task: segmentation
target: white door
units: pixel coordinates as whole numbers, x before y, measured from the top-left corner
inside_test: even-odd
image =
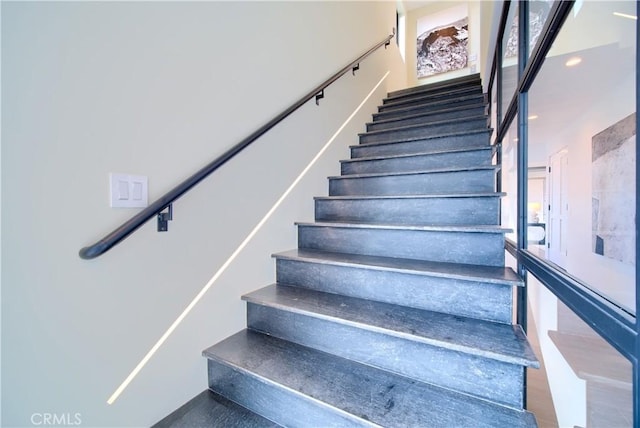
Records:
[[[547,241],[549,260],[565,268],[567,255],[567,226],[569,202],[568,197],[568,150],[564,149],[550,157],[548,175],[549,173],[549,195],[548,218],[548,226]]]

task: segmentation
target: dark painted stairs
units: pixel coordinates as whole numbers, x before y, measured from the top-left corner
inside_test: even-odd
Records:
[[[180,426],[260,427],[265,426],[326,427],[365,426],[413,427],[507,427],[536,426],[534,415],[522,409],[525,368],[539,366],[521,328],[512,324],[512,289],[522,283],[512,270],[504,267],[504,229],[499,226],[500,194],[495,192],[495,174],[499,167],[493,164],[485,101],[478,74],[444,82],[390,93],[360,137],[360,144],[351,148],[351,159],[342,161],[342,175],[329,178],[329,196],[315,198],[315,223],[298,223],[298,249],[275,255],[278,282],[242,297],[247,303],[247,328],[202,352],[208,360],[209,389],[158,423],[157,427]]]

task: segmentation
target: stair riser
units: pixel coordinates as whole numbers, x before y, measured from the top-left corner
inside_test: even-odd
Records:
[[[504,236],[500,233],[477,233],[387,229],[347,228],[298,225],[298,248],[344,253],[394,257],[413,259],[495,266],[504,265]]]
[[[487,129],[487,118],[483,117],[470,120],[446,122],[438,124],[427,125],[423,126],[406,128],[390,129],[375,133],[361,134],[359,140],[360,144],[370,143],[391,142],[410,138],[415,139],[422,138],[449,133],[480,130]]]
[[[378,107],[378,112],[386,112],[391,110],[406,109],[410,109],[431,106],[437,109],[450,108],[454,106],[458,106],[458,103],[466,101],[470,99],[480,100],[484,100],[484,95],[476,92],[477,93],[460,93],[456,95],[452,95],[445,97],[429,97],[412,99],[400,102],[383,104]]]
[[[333,321],[265,306],[248,303],[247,311],[249,328],[283,339],[335,355],[396,373],[438,386],[445,386],[449,389],[487,399],[515,408],[522,409],[522,387],[524,369],[520,366],[414,341]]]
[[[281,428],[281,426],[262,417],[212,391],[207,390],[200,393],[176,410],[155,424],[151,425],[151,428],[191,428],[214,427],[237,428]]]
[[[454,100],[459,98],[473,96],[483,96],[481,87],[477,86],[469,86],[465,87],[444,89],[439,91],[417,93],[400,97],[384,99],[381,107],[392,106],[402,107],[407,106],[413,106],[417,103],[421,104],[435,102],[450,100]]]
[[[442,136],[433,138],[388,144],[355,146],[351,147],[351,157],[354,158],[381,156],[389,156],[405,154],[427,153],[441,151],[449,149],[454,149],[480,147],[489,147],[490,141],[490,136],[489,132],[477,132],[479,133],[456,135]]]
[[[383,106],[392,105],[415,105],[412,103],[419,102],[423,103],[425,102],[449,99],[453,99],[469,95],[478,95],[482,94],[482,90],[480,86],[473,86],[450,88],[445,88],[441,90],[424,93],[419,93],[408,95],[398,98],[389,98],[383,99]]]
[[[284,426],[304,426],[306,422],[329,427],[371,427],[375,425],[357,419],[320,403],[313,399],[294,392],[283,386],[275,384],[236,369],[219,361],[208,359],[209,389],[235,402],[264,417]]]
[[[495,169],[475,170],[417,174],[348,178],[331,178],[329,185],[329,196],[351,196],[356,195],[369,196],[418,195],[435,193],[494,192],[495,174]]]
[[[359,268],[355,267],[321,263],[315,263],[292,260],[278,259],[276,263],[277,283],[293,285],[318,291],[406,306],[509,324],[512,319],[512,289],[510,285],[472,281],[466,281],[454,278],[418,275],[401,272]]]
[[[333,199],[319,199],[315,201],[315,220],[322,222],[345,222],[387,224],[430,225],[499,225],[499,207],[500,201],[498,197],[440,198],[432,198],[408,199],[355,199],[351,200]]]
[[[386,97],[390,98],[399,97],[404,95],[428,91],[441,90],[445,88],[451,88],[467,86],[481,86],[481,81],[478,75],[473,75],[469,76],[465,76],[460,78],[452,79],[428,85],[422,85],[394,91],[388,93]]]
[[[469,81],[452,85],[443,85],[439,87],[427,88],[423,87],[419,88],[399,94],[388,94],[386,98],[383,100],[383,104],[386,104],[416,98],[432,96],[454,91],[469,90],[475,90],[479,93],[482,93],[482,87],[479,81]]]
[[[453,152],[424,155],[418,155],[407,157],[343,162],[341,163],[341,175],[355,174],[380,173],[417,171],[430,169],[481,166],[491,165],[492,159],[492,149],[479,150],[460,152]]]
[[[463,111],[457,110],[440,112],[432,114],[415,116],[413,115],[404,119],[398,118],[396,120],[388,121],[379,121],[367,124],[366,131],[372,131],[419,124],[437,121],[451,120],[455,119],[478,116],[486,114],[486,107],[483,105],[478,105]]]
[[[405,107],[388,105],[388,106],[378,106],[378,112],[373,114],[374,120],[381,120],[398,118],[420,114],[433,114],[454,109],[458,109],[467,108],[479,105],[486,105],[485,99],[483,95],[473,95],[453,100],[449,100],[437,101]]]

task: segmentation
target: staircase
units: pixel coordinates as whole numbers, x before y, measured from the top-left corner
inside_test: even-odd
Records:
[[[341,161],[341,175],[329,178],[329,197],[315,197],[315,223],[298,223],[298,249],[274,255],[278,282],[242,297],[247,303],[247,328],[204,351],[208,361],[209,389],[156,425],[247,427],[278,426],[317,427],[374,426],[405,427],[505,427],[536,426],[535,416],[522,409],[525,368],[539,365],[520,327],[512,325],[512,288],[523,284],[513,271],[504,267],[504,233],[508,231],[499,226],[500,193],[495,192],[496,165],[492,165],[493,154],[487,122],[486,103],[478,74],[445,82],[390,93],[360,137],[360,144],[351,148],[351,159]]]

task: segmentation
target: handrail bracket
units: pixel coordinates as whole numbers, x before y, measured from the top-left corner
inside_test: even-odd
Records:
[[[390,38],[385,42],[384,46],[386,51],[387,46],[389,46],[391,42],[391,38]],[[392,36],[396,36],[396,29],[394,26],[392,29]]]
[[[324,90],[323,88],[320,92],[315,95],[315,99],[316,105],[319,105],[319,100],[323,98],[324,98]]]
[[[157,216],[157,232],[164,232],[168,231],[168,222],[173,219],[172,211],[173,212],[172,208],[172,204],[170,204],[166,207],[167,211],[159,212]]]
[[[352,72],[355,77],[355,72],[360,69],[360,65],[359,63],[357,64],[352,68]]]

